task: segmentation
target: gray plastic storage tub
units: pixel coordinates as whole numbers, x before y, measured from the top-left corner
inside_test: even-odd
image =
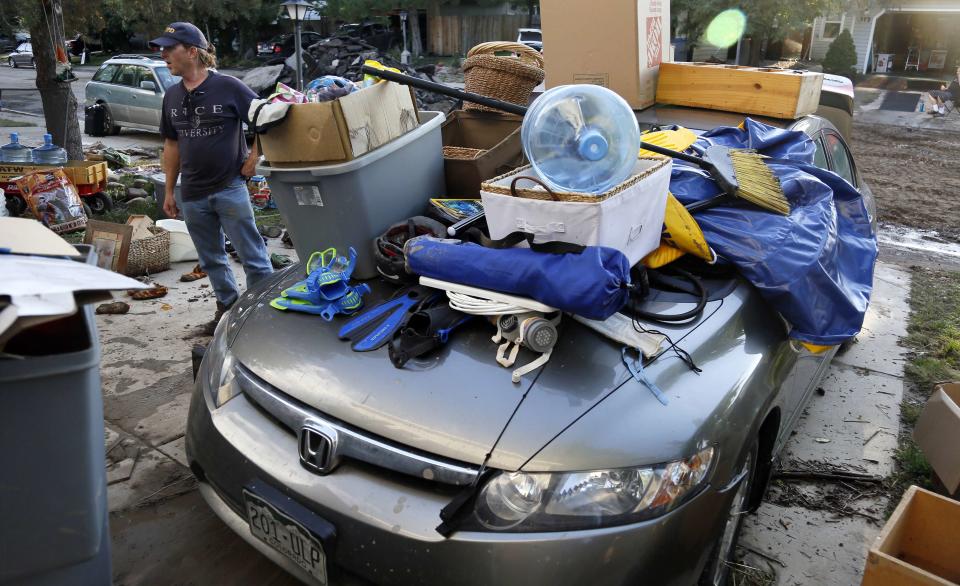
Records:
[[[111,584],[111,569],[104,445],[104,427],[99,368],[100,348],[92,306],[86,304],[75,315],[23,331],[8,342],[6,352],[22,355],[23,359],[0,359],[0,541],[0,584],[32,585]],[[92,265],[97,260],[91,246],[77,245]]]
[[[444,197],[444,172],[440,127],[445,117],[439,112],[420,112],[421,124],[415,129],[373,151],[347,162],[327,165],[293,168],[280,168],[262,164],[257,167],[257,172],[267,178],[274,199],[301,260],[306,261],[312,252],[334,246],[341,255],[346,255],[350,247],[355,248],[359,256],[353,275],[358,279],[369,279],[378,275],[372,253],[372,241],[392,224],[412,216],[423,214],[430,198]]]

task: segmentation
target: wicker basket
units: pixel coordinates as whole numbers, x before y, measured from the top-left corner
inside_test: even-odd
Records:
[[[523,44],[510,42],[486,42],[473,47],[468,53],[464,65],[465,91],[475,93],[526,107],[534,88],[544,80],[543,57],[539,52]],[[465,101],[463,109],[470,109],[500,112],[501,110]],[[496,56],[495,52],[511,51],[517,56]]]
[[[160,272],[170,268],[170,234],[167,230],[154,226],[148,228],[153,235],[152,237],[135,240],[130,243],[125,274],[129,276],[136,276]]]
[[[473,160],[483,155],[488,150],[448,145],[442,147],[442,151],[444,159],[469,160]]]

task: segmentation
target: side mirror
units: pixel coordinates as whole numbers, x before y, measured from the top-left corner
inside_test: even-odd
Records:
[[[153,91],[157,91],[156,84],[152,81],[145,80],[140,82],[140,88],[143,89]]]

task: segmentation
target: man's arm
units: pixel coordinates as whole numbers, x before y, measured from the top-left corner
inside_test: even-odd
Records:
[[[246,178],[253,177],[256,173],[256,166],[259,156],[259,141],[255,138],[254,140],[248,156],[241,169],[241,175]]]
[[[171,218],[176,218],[178,214],[178,210],[174,193],[180,169],[179,150],[178,141],[166,137],[164,144],[163,157],[163,161],[165,172],[165,196],[163,206],[164,212]]]

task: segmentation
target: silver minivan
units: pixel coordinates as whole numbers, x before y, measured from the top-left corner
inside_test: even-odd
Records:
[[[86,106],[101,104],[105,111],[104,123],[107,134],[117,134],[124,127],[159,131],[162,102],[166,89],[179,82],[180,78],[171,74],[165,62],[157,58],[143,55],[120,55],[104,62],[85,87]]]

